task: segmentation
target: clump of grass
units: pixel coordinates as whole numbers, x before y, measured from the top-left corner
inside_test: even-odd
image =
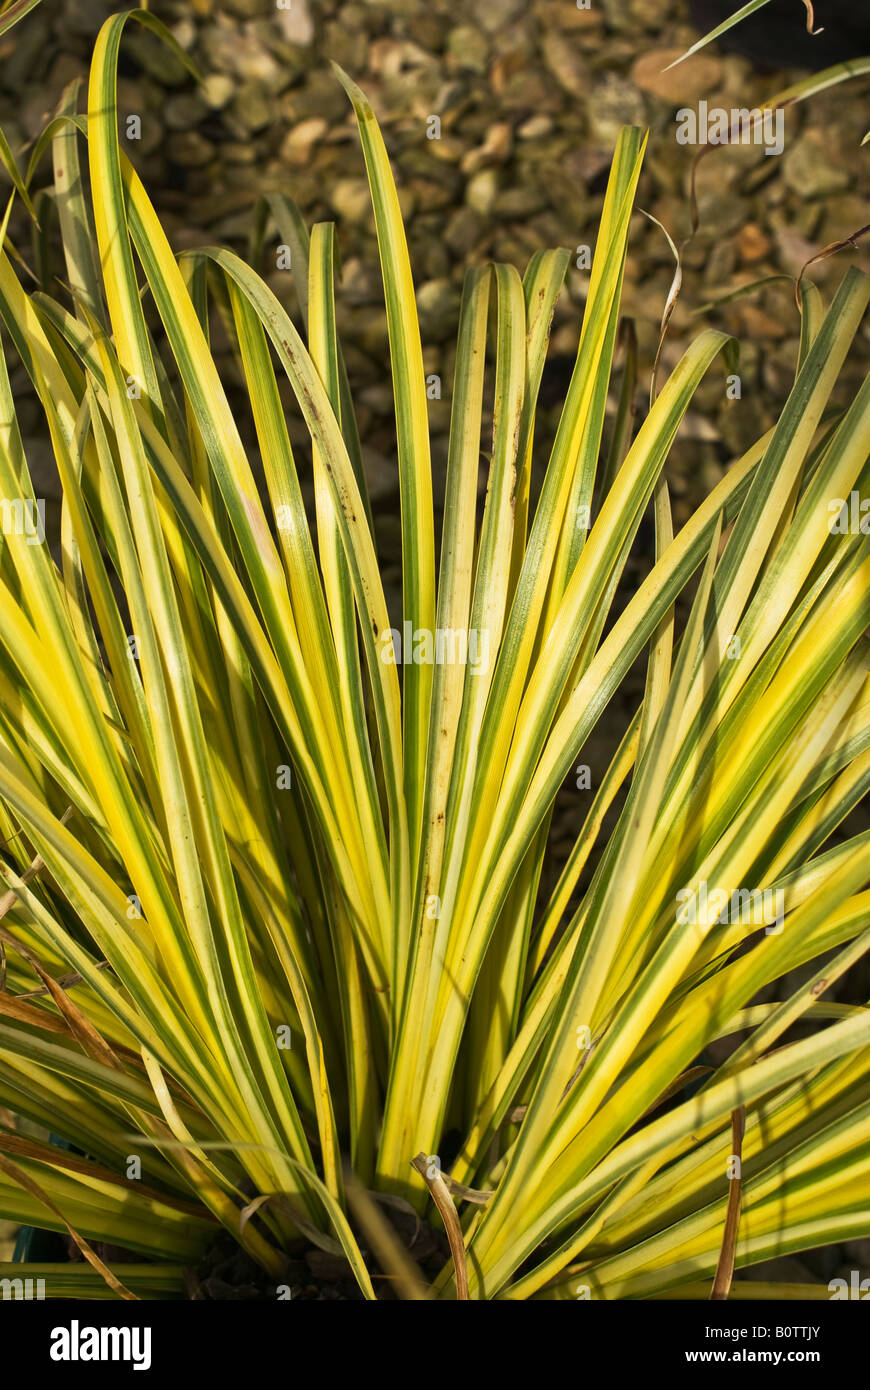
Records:
[[[63,485],[60,563],[21,526],[8,525],[0,553],[0,869],[3,875],[0,1105],[72,1144],[64,1151],[0,1124],[0,1215],[77,1235],[89,1263],[48,1274],[49,1294],[170,1296],[223,1224],[277,1284],[298,1235],[345,1254],[366,1297],[375,1296],[359,1230],[411,1298],[421,1289],[365,1196],[373,1187],[445,1214],[455,1253],[431,1291],[441,1298],[702,1296],[727,1287],[733,1267],[867,1232],[870,1013],[823,1002],[824,990],[870,947],[870,836],[833,839],[870,777],[870,552],[866,535],[831,528],[831,501],[868,488],[869,389],[840,411],[831,397],[868,300],[867,278],[849,269],[829,306],[804,282],[800,361],[776,426],[741,457],[674,538],[664,478],[670,448],[699,384],[732,350],[726,334],[703,330],[667,378],[634,436],[619,428],[602,451],[629,228],[646,137],[626,128],[613,157],[574,368],[538,499],[529,492],[537,397],[568,252],[468,270],[460,313],[443,527],[436,547],[422,350],[407,248],[387,154],[369,102],[341,73],[357,117],[373,199],[388,319],[402,511],[403,615],[425,659],[396,663],[352,398],[335,329],[332,227],[307,228],[287,198],[270,207],[291,256],[301,331],[253,268],[220,247],[176,255],[118,138],[115,71],[125,15],[108,20],[97,39],[84,118],[73,92],[35,149],[32,170],[50,146],[66,270],[61,289],[27,290],[6,249],[0,256],[2,335],[31,377]],[[646,693],[605,775],[580,804],[575,846],[549,900],[538,892],[555,797],[634,661],[647,652]],[[36,505],[6,367],[0,367],[0,492],[15,519]],[[258,444],[250,454],[208,342],[214,311],[230,332]],[[611,606],[643,516],[654,506],[657,560],[617,618]],[[309,435],[317,517],[307,513],[278,383],[285,377]],[[485,507],[477,492],[488,358],[494,358],[493,431]],[[803,966],[811,978],[780,1004],[753,1004],[760,989]],[[744,1040],[712,1075],[694,1066],[709,1041],[738,1033]],[[155,1264],[106,1266],[91,1245],[107,1240]],[[673,605],[694,584],[690,616],[677,641]],[[795,1022],[813,1025],[802,1041],[782,1042]],[[620,810],[605,844],[598,833],[610,807]]]

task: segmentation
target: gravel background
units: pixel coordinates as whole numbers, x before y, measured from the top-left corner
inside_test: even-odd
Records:
[[[443,400],[431,403],[436,469],[443,468],[459,296],[464,266],[492,257],[523,266],[538,247],[593,245],[612,147],[622,122],[648,124],[652,133],[637,203],[658,218],[678,242],[688,229],[686,181],[693,150],[675,143],[675,111],[700,98],[727,108],[755,105],[806,74],[796,69],[762,71],[744,57],[710,48],[668,73],[661,70],[697,37],[682,0],[595,0],[588,11],[567,0],[479,0],[460,11],[448,0],[382,0],[370,3],[293,0],[282,10],[271,0],[154,0],[153,9],[197,63],[205,79],[199,88],[153,36],[131,23],[122,46],[121,112],[141,116],[141,140],[126,143],[176,248],[217,240],[245,250],[255,202],[266,190],[288,190],[310,220],[335,219],[343,264],[338,321],[357,397],[373,495],[386,500],[396,490],[385,328],[373,223],[359,144],[346,96],[328,68],[332,57],[362,84],[378,113],[397,175],[417,288],[426,367],[443,378]],[[700,324],[694,312],[721,291],[774,274],[794,275],[811,255],[867,223],[867,80],[857,79],[787,111],[783,157],[769,159],[758,146],[721,147],[699,170],[700,232],[684,257],[684,281],[662,360],[673,365]],[[721,373],[704,384],[674,450],[669,472],[678,525],[719,476],[724,460],[753,440],[773,418],[791,380],[799,324],[790,285],[784,280],[703,318],[736,333],[741,345],[742,400],[726,401]],[[47,0],[1,41],[0,123],[19,149],[42,129],[67,82],[85,74],[94,36],[117,0]],[[638,213],[633,222],[623,308],[637,323],[644,395],[674,263],[662,232]],[[589,275],[573,268],[555,319],[553,351],[572,357]],[[274,234],[262,267],[279,295],[292,299],[287,272],[276,269]],[[837,282],[852,251],[816,266],[813,275],[823,287]],[[440,116],[441,139],[426,139],[429,116]],[[791,38],[803,33],[802,13],[789,11]]]

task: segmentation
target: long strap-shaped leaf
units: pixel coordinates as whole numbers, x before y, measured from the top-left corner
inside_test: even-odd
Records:
[[[412,632],[434,633],[436,605],[433,508],[427,401],[416,303],[400,206],[385,147],[374,113],[364,94],[336,64],[332,66],[352,101],[359,128],[373,202],[384,285],[392,364],[401,496],[403,603],[403,619],[412,623]],[[412,663],[404,667],[403,699],[404,715],[405,783],[410,839],[415,855],[420,841],[432,678],[431,665]]]

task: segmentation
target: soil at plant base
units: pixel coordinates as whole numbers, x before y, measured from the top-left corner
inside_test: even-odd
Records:
[[[222,1232],[197,1269],[186,1271],[185,1281],[188,1297],[195,1300],[245,1300],[274,1301],[278,1295],[274,1278],[267,1275],[237,1244],[229,1232]],[[332,1301],[363,1301],[363,1296],[345,1258],[301,1242],[289,1252],[281,1297],[297,1300]],[[384,1214],[426,1283],[432,1283],[450,1258],[446,1237],[412,1214],[390,1207]],[[377,1263],[361,1242],[378,1300],[390,1301],[394,1299],[392,1279],[377,1272]]]
[[[230,1233],[222,1229],[198,1266],[184,1269],[185,1298],[194,1301],[275,1301],[278,1297],[307,1301],[364,1301],[346,1258],[300,1239],[288,1251],[286,1268],[280,1287],[239,1245]],[[446,1236],[409,1211],[392,1205],[381,1212],[418,1269],[424,1284],[432,1284],[451,1256]],[[391,1278],[378,1272],[378,1264],[361,1237],[360,1244],[378,1299],[391,1302],[395,1297]],[[95,1252],[108,1266],[141,1261],[141,1255],[100,1241],[91,1243]],[[71,1238],[57,1236],[58,1250],[51,1258],[62,1259],[64,1251],[70,1262],[79,1263],[84,1257]]]

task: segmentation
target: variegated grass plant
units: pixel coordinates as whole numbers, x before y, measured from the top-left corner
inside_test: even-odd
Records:
[[[122,15],[107,21],[96,43],[84,118],[73,90],[35,149],[21,197],[48,151],[66,268],[35,291],[6,248],[0,256],[2,337],[29,374],[63,483],[60,564],[20,526],[6,525],[0,552],[0,943],[0,1216],[76,1234],[85,1263],[13,1270],[46,1277],[51,1295],[171,1297],[224,1226],[279,1286],[288,1249],[300,1236],[343,1251],[366,1298],[379,1263],[401,1295],[478,1298],[708,1296],[712,1278],[782,1253],[867,1234],[870,1196],[870,1013],[821,996],[870,947],[870,834],[832,840],[870,778],[870,545],[865,534],[830,529],[830,500],[868,489],[869,388],[842,409],[831,398],[869,297],[866,277],[850,268],[829,304],[804,281],[796,380],[774,428],[738,459],[675,537],[664,479],[670,448],[701,381],[729,355],[725,333],[700,331],[631,435],[632,370],[614,371],[623,269],[645,136],[626,128],[613,157],[573,372],[538,497],[530,487],[537,397],[568,252],[536,253],[522,276],[507,264],[469,269],[460,312],[443,527],[436,546],[426,391],[411,269],[389,162],[371,106],[349,78],[374,204],[389,331],[401,502],[403,618],[414,633],[482,636],[488,662],[395,663],[350,388],[335,330],[332,226],[305,227],[290,201],[273,196],[270,213],[291,253],[299,328],[253,268],[219,247],[176,255],[119,140],[115,108]],[[605,775],[579,805],[575,843],[552,894],[539,891],[555,798],[633,663],[646,653],[646,693]],[[378,1218],[372,1189],[448,1217],[455,1255],[428,1289]],[[6,367],[0,366],[0,494],[13,521],[36,505]],[[217,313],[236,352],[258,446],[248,452],[208,341]],[[653,507],[657,559],[617,617],[611,607],[643,516]],[[287,377],[312,457],[294,458],[278,380]],[[476,503],[490,364],[494,386],[486,505]],[[762,989],[802,966],[806,983],[778,1004],[753,1003]],[[765,931],[748,893],[781,893],[781,920]],[[743,1038],[718,1070],[695,1066],[711,1039]],[[105,1266],[93,1242],[119,1245],[143,1262]],[[312,469],[317,518],[308,522],[299,475]],[[677,641],[674,604],[688,592],[691,610]],[[602,448],[607,396],[615,388],[619,406]],[[703,884],[709,897],[693,914],[678,905]],[[742,890],[736,912],[713,904]]]

